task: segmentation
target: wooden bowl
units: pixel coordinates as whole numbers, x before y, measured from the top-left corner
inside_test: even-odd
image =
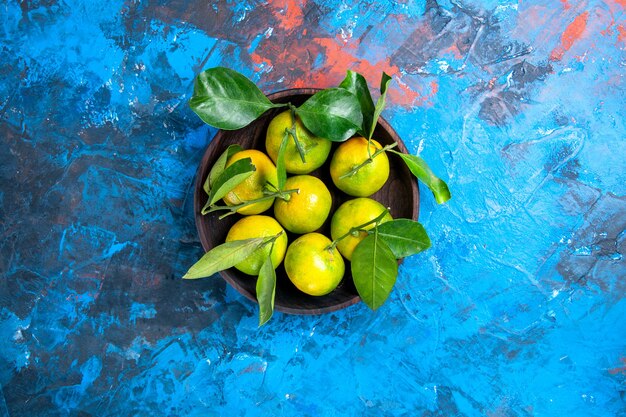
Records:
[[[203,189],[203,185],[212,166],[229,145],[238,144],[245,149],[257,149],[265,152],[265,142],[266,128],[273,117],[285,109],[271,109],[250,125],[237,131],[228,131],[220,130],[209,144],[201,161],[197,174],[194,195],[194,205],[196,225],[203,248],[207,251],[224,242],[229,229],[242,215],[235,214],[219,220],[220,212],[202,216],[201,211],[207,200],[207,196]],[[295,287],[288,278],[282,265],[276,270],[277,284],[275,299],[275,310],[291,314],[320,314],[335,311],[357,303],[360,299],[353,283],[350,271],[350,264],[346,260],[346,272],[342,281],[336,289],[328,295],[317,297],[304,294]],[[388,152],[390,163],[390,177],[383,188],[370,197],[389,207],[393,218],[409,218],[417,221],[419,208],[419,191],[415,179],[398,156]],[[337,189],[332,182],[329,171],[329,164],[334,150],[340,144],[334,143],[326,164],[310,174],[320,178],[327,186],[333,198],[331,213],[325,223],[318,231],[330,237],[330,219],[333,213],[343,202],[352,198]],[[234,268],[219,273],[225,280],[244,296],[256,303],[256,278],[244,274]],[[290,102],[298,106],[319,89],[290,89],[267,95],[271,101],[279,103]],[[398,143],[397,150],[407,154],[407,149],[396,133],[386,121],[380,118],[373,137],[384,146],[393,142]],[[289,242],[293,241],[299,236],[289,233]],[[272,208],[263,214],[273,216]]]

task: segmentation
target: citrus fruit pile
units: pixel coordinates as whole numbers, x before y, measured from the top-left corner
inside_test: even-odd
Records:
[[[203,186],[207,196],[202,215],[239,216],[238,220],[231,226],[223,243],[210,250],[185,274],[184,278],[202,278],[232,267],[256,280],[256,293],[259,306],[259,325],[264,324],[272,315],[276,290],[276,270],[281,264],[288,278],[299,291],[313,297],[326,296],[339,286],[349,269],[361,299],[372,309],[377,309],[389,296],[397,275],[397,260],[422,251],[430,246],[430,240],[420,224],[410,219],[394,219],[388,208],[371,197],[387,183],[390,170],[388,152],[399,155],[410,171],[430,188],[439,203],[449,199],[447,185],[436,177],[421,158],[394,150],[395,143],[382,145],[372,137],[379,116],[384,106],[386,90],[390,78],[383,73],[380,98],[374,106],[364,77],[350,71],[339,87],[318,91],[297,108],[290,103],[272,103],[245,76],[225,68],[216,68],[201,73],[197,78],[190,105],[203,121],[221,129],[234,130],[245,126],[271,108],[289,107],[274,114],[265,130],[265,146],[260,149],[244,149],[238,145],[230,145],[213,164]]]
[[[385,154],[380,155],[353,175],[345,175],[369,157],[367,139],[355,136],[340,145],[331,153],[332,142],[311,133],[297,117],[293,118],[288,109],[274,117],[266,130],[265,152],[257,150],[241,150],[230,155],[225,163],[225,168],[248,157],[255,170],[223,197],[223,202],[244,216],[231,227],[226,238],[226,242],[265,237],[278,236],[274,242],[257,249],[248,257],[233,266],[247,275],[258,276],[265,258],[269,255],[274,269],[283,261],[286,274],[296,288],[308,295],[319,296],[328,294],[338,286],[345,273],[345,260],[350,261],[355,248],[375,225],[372,221],[383,214],[378,223],[383,223],[392,219],[391,215],[382,204],[368,197],[380,189],[389,177],[389,161]],[[328,186],[335,187],[346,194],[348,199],[332,214],[333,201]],[[279,156],[283,158],[286,178],[281,191],[272,194],[271,190],[278,190],[278,175],[276,166]],[[318,177],[310,174],[321,167],[328,169],[334,185],[327,185]],[[330,218],[330,233],[323,234],[319,231]],[[371,140],[370,153],[382,148],[378,142]],[[295,136],[285,134],[293,125],[296,132]],[[364,223],[363,230],[355,230]],[[303,153],[299,153],[296,140]]]

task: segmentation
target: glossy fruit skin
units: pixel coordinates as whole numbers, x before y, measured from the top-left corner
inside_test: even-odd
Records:
[[[354,174],[348,177],[340,178],[345,174],[349,172],[354,168],[358,166],[369,158],[368,149],[368,140],[362,137],[354,137],[341,144],[335,151],[332,157],[330,165],[330,171],[331,177],[335,185],[342,191],[349,195],[357,197],[367,197],[378,191],[385,183],[389,176],[389,161],[385,152],[378,154],[371,162],[361,168]],[[372,139],[370,146],[370,152],[372,155],[378,150],[382,148],[378,142]]]
[[[376,218],[386,209],[382,204],[370,198],[361,197],[346,201],[335,211],[331,220],[331,236],[333,240],[338,238],[349,232],[351,228],[359,226]],[[340,240],[337,244],[337,249],[346,259],[350,261],[355,247],[367,236],[367,232],[361,231],[355,235],[350,235]],[[380,224],[389,221],[393,219],[389,212],[381,219]],[[375,224],[371,224],[363,228],[368,231],[373,228]]]
[[[316,136],[303,125],[299,118],[296,118],[296,132],[299,142],[304,150],[305,158],[305,162],[303,162],[297,149],[293,137],[289,135],[285,153],[285,165],[287,173],[296,174],[307,174],[323,165],[327,158],[330,152],[332,143],[329,140]],[[291,130],[292,124],[291,110],[287,110],[274,117],[267,128],[266,139],[266,150],[271,159],[276,163],[278,159],[279,148],[282,142],[286,128]]]
[[[251,215],[243,217],[234,224],[230,229],[225,240],[226,242],[261,237],[273,236],[281,232],[283,232],[275,241],[273,246],[270,244],[258,249],[245,260],[235,265],[235,268],[248,275],[257,276],[271,249],[271,260],[274,268],[278,267],[283,260],[285,255],[288,243],[288,239],[287,234],[277,221],[273,217],[262,215]]]
[[[260,151],[251,149],[242,151],[235,154],[227,161],[226,166],[230,166],[235,161],[249,157],[257,170],[249,177],[224,196],[223,200],[227,205],[232,206],[248,201],[257,199],[265,196],[263,191],[267,183],[277,185],[277,174],[276,167],[267,155]],[[263,213],[272,206],[274,199],[269,199],[241,208],[236,212],[246,215],[251,215]]]
[[[319,233],[308,233],[297,238],[288,248],[285,257],[285,270],[292,283],[301,291],[309,295],[318,296],[326,295],[335,289],[341,281],[345,272],[345,262],[336,248],[327,249],[331,242],[327,237]]]
[[[325,184],[319,178],[308,175],[299,175],[288,178],[285,185],[285,190],[296,189],[300,191],[289,194],[289,200],[284,200],[278,197],[274,204],[274,216],[284,228],[293,233],[302,234],[312,232],[320,228],[327,219],[331,209],[332,203],[332,196]]]

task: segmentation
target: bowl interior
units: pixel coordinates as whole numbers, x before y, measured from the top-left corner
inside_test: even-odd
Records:
[[[213,164],[230,144],[238,144],[245,149],[257,149],[265,152],[265,131],[271,119],[285,109],[272,109],[245,128],[235,131],[219,131],[206,149],[197,174],[194,195],[194,206],[196,223],[202,245],[205,251],[223,243],[229,229],[241,217],[238,213],[219,220],[220,212],[202,216],[201,210],[208,198],[202,187]],[[342,281],[336,289],[328,295],[316,297],[302,293],[289,280],[282,265],[276,270],[277,284],[275,299],[275,309],[282,312],[294,314],[319,314],[337,310],[356,303],[360,300],[350,273],[350,264],[346,260],[346,273]],[[419,205],[419,193],[416,181],[399,157],[387,152],[390,162],[390,171],[389,178],[384,187],[371,197],[389,208],[393,218],[409,218],[417,220]],[[329,171],[329,165],[332,153],[339,144],[334,143],[328,159],[324,165],[310,174],[320,178],[327,186],[333,198],[333,202],[331,214],[325,223],[318,231],[330,238],[330,219],[334,211],[345,201],[352,198],[338,190],[332,182]],[[256,301],[256,278],[246,275],[232,268],[221,272],[221,276],[238,291],[251,300]],[[407,152],[405,145],[386,121],[380,118],[373,137],[383,145],[398,142],[397,151]],[[273,102],[289,102],[298,106],[318,90],[314,89],[293,89],[272,94],[268,96]],[[288,234],[290,243],[299,235]],[[262,214],[273,215],[271,209]]]

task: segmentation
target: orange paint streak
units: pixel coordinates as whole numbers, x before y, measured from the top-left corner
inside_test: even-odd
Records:
[[[570,23],[561,36],[561,44],[555,48],[553,50],[550,56],[550,60],[555,61],[560,61],[565,53],[573,46],[575,42],[579,40],[586,28],[589,12],[584,12],[576,17],[572,23]]]
[[[568,0],[561,0],[562,5],[565,10],[569,9],[571,7],[569,3],[568,4]]]
[[[274,0],[270,0],[269,4],[273,9],[273,16],[278,20],[278,25],[288,31],[298,27],[302,26],[304,17],[303,9],[304,5],[297,0],[286,0],[280,1]]]

